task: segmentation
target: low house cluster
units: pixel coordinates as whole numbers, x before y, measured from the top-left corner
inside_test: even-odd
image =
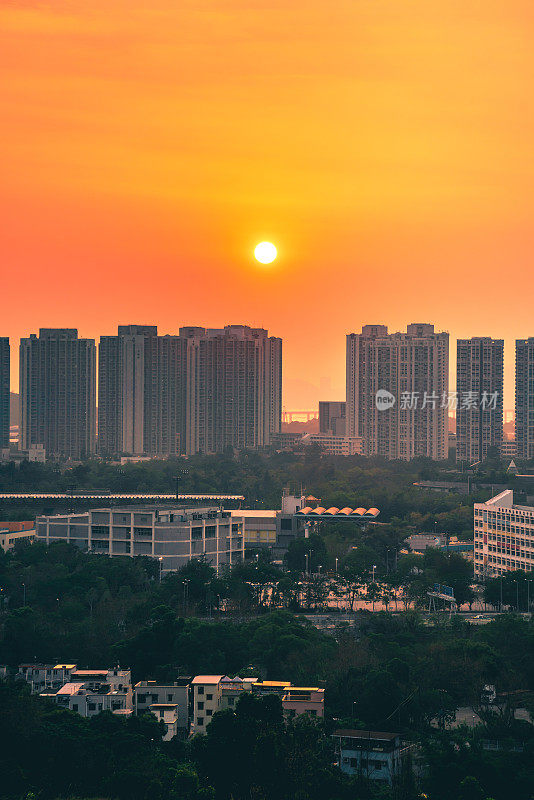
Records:
[[[32,692],[51,699],[60,706],[88,717],[107,711],[126,716],[134,714],[153,713],[165,726],[164,740],[204,733],[214,714],[224,709],[233,708],[244,691],[260,696],[274,694],[280,698],[284,714],[289,718],[302,714],[322,718],[324,714],[324,689],[317,687],[295,687],[288,681],[262,681],[256,678],[220,675],[181,676],[171,683],[163,684],[144,679],[132,685],[131,670],[119,668],[83,670],[72,663],[53,664],[21,664],[13,677],[25,680],[30,686]],[[9,676],[8,667],[0,667],[0,678]]]

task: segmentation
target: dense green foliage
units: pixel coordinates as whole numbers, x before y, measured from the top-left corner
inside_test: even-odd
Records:
[[[119,492],[173,492],[177,489],[183,493],[219,493],[244,495],[248,507],[278,508],[283,487],[312,494],[328,505],[359,507],[379,507],[382,521],[406,524],[417,530],[447,532],[453,535],[472,535],[472,500],[488,498],[489,490],[469,497],[426,492],[413,485],[422,479],[459,480],[460,476],[451,472],[450,467],[423,458],[409,462],[387,462],[380,458],[326,456],[310,446],[301,453],[271,453],[247,452],[154,461],[121,466],[99,461],[90,461],[62,471],[55,465],[23,462],[18,469],[13,462],[0,465],[0,487],[6,491],[67,491],[85,488],[103,488]],[[25,509],[5,501],[0,506],[0,519],[12,516],[20,519],[32,513],[32,508]],[[489,480],[506,482],[511,476],[491,473]],[[66,505],[80,504],[74,496]]]
[[[486,625],[471,625],[458,616],[420,614],[433,583],[451,585],[459,602],[473,602],[472,567],[457,555],[429,549],[424,556],[401,555],[406,536],[420,531],[472,537],[472,501],[487,498],[427,493],[413,485],[420,479],[445,479],[443,467],[424,461],[388,465],[378,459],[323,457],[311,447],[305,453],[228,455],[124,466],[92,462],[63,472],[48,464],[0,465],[0,485],[5,489],[65,489],[95,486],[118,490],[174,491],[176,475],[182,492],[243,493],[252,507],[278,507],[283,486],[302,487],[329,505],[380,507],[380,524],[361,529],[334,522],[323,525],[316,535],[292,543],[283,572],[262,555],[219,576],[201,559],[159,581],[157,561],[143,558],[109,558],[81,552],[68,544],[20,546],[7,555],[0,551],[0,663],[75,661],[81,668],[119,664],[131,667],[134,679],[173,680],[176,676],[203,673],[249,674],[325,687],[327,717],[323,723],[305,719],[283,721],[278,701],[243,698],[234,710],[215,715],[206,735],[187,742],[163,742],[156,718],[121,719],[105,713],[88,721],[29,694],[26,686],[0,685],[0,800],[97,797],[124,800],[286,800],[414,800],[424,793],[432,800],[533,800],[533,726],[513,719],[514,707],[534,708],[534,623],[508,612]],[[422,767],[416,783],[409,777],[390,789],[347,778],[334,768],[330,732],[341,725],[400,731],[415,744],[414,755]],[[325,635],[299,614],[327,610],[328,595],[350,601],[384,601],[400,614],[359,610]],[[527,576],[520,574],[502,579],[503,608],[526,607]],[[476,709],[484,723],[474,730],[446,730],[460,705]],[[500,694],[500,712],[493,714],[480,707],[481,689],[490,682]],[[487,582],[485,600],[500,606],[501,580]],[[23,509],[7,505],[0,516],[27,516]],[[506,480],[495,463],[493,480]],[[485,747],[488,740],[500,748],[492,752]]]

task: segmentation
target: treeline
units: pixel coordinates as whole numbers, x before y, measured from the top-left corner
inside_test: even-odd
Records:
[[[177,488],[182,493],[224,493],[245,495],[248,507],[279,508],[283,487],[289,487],[296,492],[311,493],[328,505],[379,507],[382,521],[402,521],[421,530],[435,531],[438,522],[438,531],[461,535],[465,532],[472,532],[472,501],[489,497],[489,490],[469,497],[428,492],[415,487],[414,483],[422,479],[450,479],[443,466],[424,458],[408,462],[388,462],[380,458],[326,456],[314,447],[308,447],[301,453],[244,452],[147,462],[120,466],[100,461],[89,461],[75,467],[61,471],[56,465],[24,462],[17,468],[13,462],[0,465],[0,487],[5,491],[69,491],[86,488],[108,489],[119,492],[174,492]],[[32,511],[4,502],[0,504],[0,518],[21,518]],[[68,501],[71,506],[76,504],[76,497]],[[496,477],[506,480],[506,475]]]

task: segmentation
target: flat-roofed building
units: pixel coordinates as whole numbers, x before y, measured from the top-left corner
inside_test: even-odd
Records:
[[[218,571],[224,567],[233,565],[244,558],[243,520],[238,516],[232,517],[230,511],[223,511],[216,507],[178,507],[130,506],[121,508],[96,509],[83,513],[49,516],[39,516],[36,521],[37,538],[49,544],[55,541],[68,541],[82,549],[108,556],[126,555],[131,557],[143,555],[158,559],[160,563],[161,574],[176,570],[194,558],[205,557],[208,563]]]
[[[162,684],[149,680],[143,680],[135,684],[134,691],[134,705],[135,713],[139,715],[148,711],[153,706],[173,706],[176,710],[176,730],[173,735],[180,734],[185,737],[189,731],[189,710],[191,677],[181,677],[171,683]]]
[[[48,459],[80,460],[91,456],[95,452],[96,398],[96,348],[94,339],[79,339],[77,329],[40,329],[38,337],[34,334],[20,340],[20,445],[22,450],[28,450],[37,445],[42,445]]]
[[[191,685],[193,692],[193,706],[191,730],[191,734],[205,733],[206,729],[215,713],[220,710],[220,704],[222,693],[221,681],[226,677],[223,675],[199,675],[192,679]]]
[[[63,685],[58,691],[53,693],[49,691],[41,693],[41,697],[48,697],[55,700],[58,706],[74,711],[84,717],[92,717],[104,711],[128,715],[132,714],[131,691],[129,692],[125,689],[112,688],[103,684],[92,686],[88,683],[73,681]]]
[[[386,325],[364,325],[360,334],[347,335],[346,432],[349,437],[363,437],[365,456],[381,455],[387,458],[408,460],[420,456],[440,460],[448,458],[448,361],[449,335],[445,332],[435,332],[432,323],[415,323],[407,325],[407,331],[389,334]]]
[[[15,677],[26,681],[30,686],[32,693],[39,693],[46,690],[58,690],[66,683],[70,681],[72,672],[76,670],[76,664],[63,663],[55,664],[42,664],[35,663],[31,664],[20,664]]]
[[[346,401],[319,401],[319,432],[323,434],[328,434],[343,437],[346,435]]]
[[[0,548],[6,552],[13,549],[18,543],[26,542],[30,543],[34,541],[36,537],[36,533],[35,528],[30,530],[7,530],[2,528],[2,524],[0,522]]]
[[[474,566],[475,576],[493,576],[516,570],[532,571],[534,564],[534,507],[515,505],[513,490],[505,490],[484,503],[474,503]]]
[[[515,404],[515,435],[517,450],[517,457],[521,459],[534,459],[534,336],[527,339],[516,340]]]
[[[300,687],[289,685],[282,696],[282,706],[285,715],[289,717],[299,716],[302,714],[307,714],[312,717],[324,718],[324,689],[317,687]]]
[[[475,337],[470,339],[459,339],[457,343],[457,401],[456,424],[456,461],[474,463],[485,459],[493,447],[500,451],[503,439],[503,383],[504,339],[497,340],[486,337]]]
[[[180,337],[187,345],[187,380],[185,450],[186,454],[223,452],[226,448],[247,449],[269,446],[281,427],[282,401],[282,339],[268,335],[268,330],[240,325],[227,325],[222,330],[197,327],[184,327],[180,329]]]
[[[178,704],[170,703],[155,703],[150,705],[149,710],[158,720],[164,724],[165,730],[163,737],[163,741],[168,741],[175,737],[178,733],[178,714],[179,708]]]
[[[374,780],[385,781],[391,785],[396,777],[400,775],[402,767],[402,760],[410,748],[403,748],[400,735],[395,733],[347,729],[338,729],[333,734],[339,767],[343,772],[349,775],[357,775],[363,778]]]
[[[309,433],[303,435],[299,443],[305,446],[315,445],[319,447],[328,455],[348,456],[357,455],[363,455],[364,451],[364,445],[362,437],[356,436],[335,435],[330,433]]]
[[[9,448],[10,442],[10,346],[9,337],[0,337],[0,450]]]

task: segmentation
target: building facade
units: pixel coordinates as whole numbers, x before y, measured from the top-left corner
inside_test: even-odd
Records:
[[[349,775],[358,775],[364,778],[386,782],[391,785],[396,777],[400,775],[402,767],[402,761],[408,749],[402,747],[400,735],[395,733],[346,729],[335,730],[333,735],[339,767],[345,773]]]
[[[118,326],[118,336],[102,336],[99,345],[99,389],[98,419],[99,427],[98,450],[103,455],[116,455],[121,454],[159,456],[172,456],[181,454],[184,450],[185,404],[186,381],[185,362],[186,341],[177,336],[158,336],[156,326],[138,325]]]
[[[229,511],[221,511],[218,507],[198,508],[161,508],[136,506],[132,507],[90,510],[84,513],[36,517],[37,538],[49,544],[58,541],[69,541],[84,550],[109,556],[127,555],[132,557],[142,555],[158,559],[161,575],[177,570],[193,558],[203,557],[218,571],[244,559],[244,527],[242,518],[232,518]]]
[[[145,680],[138,682],[134,688],[134,709],[136,714],[146,713],[154,706],[165,708],[167,706],[174,708],[175,712],[167,712],[172,715],[176,730],[174,735],[179,733],[185,736],[189,731],[189,710],[190,692],[189,685],[192,677],[185,677],[168,684],[159,684],[155,681]],[[170,721],[165,719],[166,724]]]
[[[221,452],[230,447],[238,449],[257,448],[270,445],[274,435],[280,432],[282,405],[282,340],[268,335],[267,330],[231,324],[223,329],[209,329],[194,327],[180,328],[180,337],[187,342],[187,374],[185,454]]]
[[[523,459],[534,459],[534,337],[521,340],[516,340],[516,364],[515,387],[515,435],[517,451],[517,457]]]
[[[407,325],[407,332],[388,334],[387,325],[365,325],[360,334],[348,334],[347,339],[347,400],[346,415],[347,436],[363,438],[364,454],[369,456],[380,455],[390,459],[408,460],[421,455],[440,461],[448,457],[448,333],[436,333],[432,324],[414,324]]]
[[[301,436],[300,443],[305,446],[314,445],[319,447],[328,455],[347,456],[358,455],[362,455],[364,451],[364,443],[362,438],[358,436],[347,436],[336,435],[328,433],[308,433]]]
[[[344,437],[346,433],[346,401],[319,401],[319,434],[328,434],[336,436]]]
[[[486,337],[477,337],[469,339],[460,339],[457,343],[457,400],[456,423],[456,461],[474,463],[486,459],[489,449],[495,448],[498,456],[503,440],[503,383],[504,339],[497,340]]]
[[[96,347],[93,339],[78,339],[78,332],[74,329],[41,329],[38,336],[34,334],[20,341],[20,367],[21,449],[27,450],[42,444],[48,459],[80,460],[89,457],[95,452],[96,378]]]
[[[505,490],[484,503],[474,503],[474,571],[477,576],[497,576],[510,571],[520,570],[531,571],[534,565],[534,507],[514,505],[513,490]]]
[[[0,337],[0,449],[9,448],[10,432],[10,345],[8,337]]]

